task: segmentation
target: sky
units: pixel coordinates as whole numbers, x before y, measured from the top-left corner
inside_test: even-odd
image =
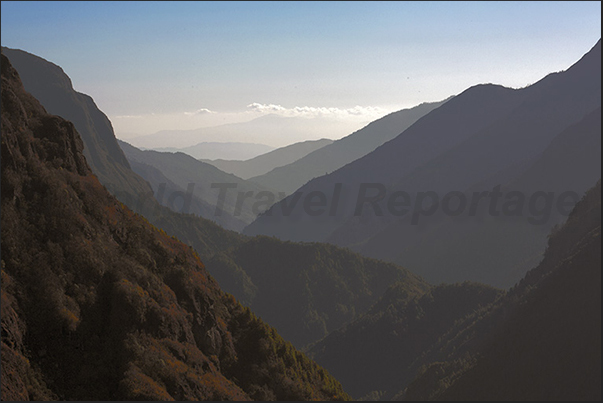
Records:
[[[329,138],[339,138],[386,114],[424,102],[439,101],[479,83],[494,83],[516,88],[532,84],[549,73],[567,69],[594,45],[601,35],[601,2],[200,2],[19,2],[1,1],[1,46],[25,50],[61,66],[71,79],[76,90],[88,94],[112,122],[118,137],[128,139],[165,130],[192,129],[246,121],[268,114],[302,118],[311,133],[311,119],[336,122]],[[282,141],[268,145],[280,146],[289,143],[285,132]],[[308,139],[318,136],[308,132]]]

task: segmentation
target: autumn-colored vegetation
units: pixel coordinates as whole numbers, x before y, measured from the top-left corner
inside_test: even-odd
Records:
[[[35,99],[24,91],[16,72],[2,54],[2,192],[1,196],[2,278],[2,399],[7,400],[228,400],[259,398],[286,400],[323,400],[348,398],[337,381],[289,344],[229,295],[220,290],[193,249],[154,227],[110,195],[91,172],[82,153],[82,142],[72,124],[58,117],[48,115]]]
[[[37,56],[18,50],[2,48],[20,74],[26,89],[39,99],[47,110],[73,122],[84,143],[84,153],[92,171],[102,184],[120,201],[161,230],[193,247],[205,264],[207,270],[219,283],[221,288],[230,293],[269,324],[275,327],[282,336],[299,348],[316,341],[343,324],[356,319],[374,303],[391,283],[398,281],[408,282],[409,287],[426,288],[425,282],[400,267],[360,256],[347,250],[323,244],[312,243],[300,244],[280,241],[273,238],[253,238],[225,229],[204,217],[216,219],[213,209],[190,210],[196,214],[177,213],[162,205],[153,197],[151,187],[135,172],[142,166],[132,159],[129,163],[124,154],[135,155],[143,152],[122,143],[123,153],[118,144],[108,119],[94,104],[89,97],[74,90],[68,77],[60,67]],[[436,105],[424,105],[413,110],[399,122],[415,119]],[[120,219],[109,206],[107,211],[114,222]],[[164,174],[153,168],[160,181],[167,180]],[[178,176],[180,171],[170,168]],[[143,257],[151,265],[153,260]]]

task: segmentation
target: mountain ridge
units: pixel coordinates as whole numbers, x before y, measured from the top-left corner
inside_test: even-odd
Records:
[[[129,139],[135,146],[149,149],[164,147],[188,147],[203,141],[208,142],[234,142],[267,144],[271,147],[283,147],[298,142],[323,138],[340,137],[356,129],[361,124],[354,122],[342,122],[336,118],[325,117],[285,116],[271,113],[253,118],[247,121],[236,123],[230,123],[214,126],[188,130],[164,130],[151,134]]]
[[[21,50],[2,47],[2,51],[9,57],[20,75],[27,91],[35,95],[50,113],[64,117],[73,122],[79,133],[87,131],[95,134],[83,137],[84,145],[84,154],[88,162],[102,183],[112,192],[134,189],[138,194],[144,194],[151,190],[147,183],[139,177],[135,177],[129,174],[130,166],[125,156],[119,147],[111,140],[114,138],[112,124],[104,113],[99,110],[91,97],[74,90],[71,80],[60,66]]]
[[[135,164],[144,164],[155,168],[181,189],[189,193],[190,188],[192,197],[202,202],[205,207],[202,211],[195,211],[189,208],[185,213],[195,213],[206,212],[203,217],[219,223],[226,229],[241,231],[244,225],[254,219],[253,202],[248,202],[237,208],[238,193],[231,191],[224,198],[223,205],[219,205],[220,190],[212,187],[216,184],[223,184],[236,187],[236,192],[250,192],[254,195],[268,190],[254,183],[246,181],[234,175],[222,171],[210,164],[200,161],[185,153],[181,152],[172,153],[149,150],[143,151],[118,139],[118,143],[129,161]],[[156,190],[162,183],[152,176],[143,176]],[[142,174],[149,174],[149,170],[141,171]],[[167,197],[174,197],[174,192]]]
[[[275,332],[218,287],[192,249],[149,224],[110,195],[93,174],[83,155],[83,143],[72,123],[46,112],[39,102],[24,90],[17,72],[2,52],[2,334],[2,399],[79,400],[182,400],[346,399],[347,395],[333,378],[286,342]],[[260,372],[250,373],[250,366],[261,368]]]
[[[243,179],[249,179],[256,176],[262,175],[274,169],[291,163],[296,161],[310,153],[334,142],[329,139],[321,139],[319,140],[310,140],[293,144],[273,150],[253,158],[241,161],[221,159],[207,160],[203,159],[202,161],[213,165],[227,173],[231,173]]]
[[[395,398],[405,400],[517,400],[521,399],[540,400],[570,399],[577,400],[599,400],[601,395],[601,321],[601,244],[600,240],[601,208],[600,179],[576,205],[566,222],[551,232],[547,249],[542,261],[525,275],[523,279],[485,313],[468,318],[450,333],[460,332],[461,338],[446,335],[434,350],[447,351],[437,361],[425,366],[412,383]],[[459,363],[459,355],[476,353],[473,362]],[[455,353],[446,343],[451,341],[451,345],[474,344]],[[484,338],[483,326],[494,330]],[[479,344],[472,339],[481,339]]]
[[[211,221],[190,213],[176,213],[158,202],[150,185],[130,169],[127,174],[135,179],[132,183],[144,182],[148,189],[139,194],[137,188],[124,186],[120,192],[115,192],[115,196],[132,210],[142,215],[152,224],[194,248],[204,262],[208,271],[219,283],[224,290],[231,293],[247,306],[251,306],[260,288],[265,302],[272,300],[271,305],[278,306],[281,293],[285,291],[287,298],[302,291],[303,299],[297,302],[299,306],[303,306],[308,315],[298,318],[290,315],[275,317],[271,323],[281,334],[285,333],[288,339],[295,336],[298,348],[325,335],[325,329],[330,329],[340,323],[354,319],[376,300],[385,287],[383,282],[371,282],[370,278],[381,277],[384,282],[409,279],[409,286],[423,287],[427,283],[400,267],[366,258],[340,248],[316,244],[294,244],[273,240],[251,238],[223,228]],[[284,284],[273,284],[251,278],[244,270],[259,272],[262,276],[266,275],[256,268],[269,268],[277,276],[289,275],[292,269],[300,270],[300,276],[290,276]],[[244,245],[251,241],[257,250],[257,256],[246,255],[246,260],[237,259],[237,254],[250,250]],[[320,278],[347,292],[331,293],[320,288]],[[85,126],[80,134],[83,139],[95,136],[96,131]],[[161,180],[166,176],[161,172],[141,166],[136,169],[146,169]],[[300,267],[299,253],[307,254],[308,267]],[[264,312],[253,307],[255,313],[264,317]],[[44,60],[30,54],[28,60]],[[113,136],[103,140],[118,143]],[[282,251],[292,250],[297,252],[290,255]],[[47,101],[52,103],[52,96],[47,96]],[[90,141],[93,147],[96,141]],[[166,189],[170,181],[166,180]]]
[[[329,173],[365,155],[392,138],[430,111],[437,108],[450,99],[438,102],[423,103],[414,107],[391,113],[340,139],[331,144],[313,152],[288,165],[276,168],[263,175],[250,178],[251,181],[283,191],[289,194],[301,187],[312,179]]]
[[[601,197],[599,180],[574,207],[566,223],[552,231],[544,258],[536,265],[513,287],[505,291],[469,282],[434,286],[425,293],[411,293],[394,283],[365,314],[314,344],[309,351],[313,358],[332,371],[355,398],[375,400],[553,400],[562,396],[567,399],[597,400],[601,393],[600,362],[601,328],[600,251]]]
[[[263,234],[295,241],[323,241],[350,248],[371,257],[388,260],[415,269],[419,275],[428,275],[430,268],[426,265],[417,265],[417,259],[405,260],[403,254],[406,248],[421,250],[414,255],[440,256],[439,264],[431,267],[447,267],[447,277],[428,276],[429,282],[472,280],[507,287],[530,267],[520,263],[544,248],[549,227],[539,231],[526,230],[530,225],[524,217],[525,224],[508,220],[499,226],[490,226],[490,232],[479,239],[492,245],[512,245],[516,241],[533,237],[538,240],[528,248],[515,250],[516,254],[505,254],[501,248],[498,255],[480,257],[472,251],[472,243],[460,244],[468,236],[460,231],[466,230],[477,236],[476,230],[463,224],[472,218],[478,226],[483,215],[488,219],[486,202],[481,201],[481,216],[467,216],[472,195],[467,191],[492,193],[494,186],[508,184],[524,169],[528,169],[561,131],[581,120],[600,105],[600,40],[583,57],[563,72],[550,74],[535,84],[521,89],[508,89],[491,83],[470,88],[424,116],[395,138],[368,154],[330,174],[316,178],[296,191],[306,195],[316,191],[326,195],[328,206],[337,183],[342,185],[336,214],[312,216],[306,213],[300,204],[285,214],[284,206],[291,204],[293,196],[288,197],[260,216],[243,231],[248,235]],[[425,207],[411,206],[404,217],[387,207],[387,197],[400,191],[406,192],[412,203],[420,194],[435,193],[439,201],[449,194],[462,193],[466,199],[464,214],[458,217],[449,216],[441,208],[422,215]],[[441,265],[445,258],[434,253],[428,245],[421,249],[419,243],[429,230],[436,231],[444,221],[461,224],[446,227],[451,231],[449,238],[459,242],[456,253],[445,255],[456,264]],[[379,213],[367,203],[356,209],[367,184],[384,190],[380,204],[383,212]],[[493,271],[486,273],[487,261],[501,259],[503,255],[516,257],[505,268],[522,267],[511,276]],[[555,225],[555,216],[546,225]],[[508,194],[515,189],[504,188]],[[495,178],[499,183],[488,183]],[[575,189],[583,193],[586,188]],[[530,189],[534,193],[542,189]]]
[[[263,144],[236,142],[202,142],[194,145],[182,148],[167,147],[153,148],[136,147],[144,151],[149,150],[163,152],[182,152],[202,161],[219,159],[234,160],[248,160],[275,150],[275,148]],[[135,142],[135,138],[125,141],[131,143]]]

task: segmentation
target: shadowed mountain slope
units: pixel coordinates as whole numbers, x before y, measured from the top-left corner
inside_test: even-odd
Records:
[[[544,192],[555,196],[548,208],[543,196],[531,211],[525,211],[528,218],[536,219],[540,224],[536,225],[503,217],[482,216],[479,221],[448,218],[420,235],[420,239],[403,249],[399,250],[393,260],[415,270],[430,281],[455,281],[462,277],[509,287],[513,285],[525,272],[539,263],[546,245],[548,233],[553,226],[563,222],[573,203],[600,179],[601,165],[601,111],[599,107],[577,123],[564,130],[552,140],[550,144],[520,175],[502,187],[502,192],[521,192],[531,197],[536,192]],[[384,238],[397,236],[385,231],[358,249],[370,256],[379,254],[376,250],[382,250]],[[574,193],[567,198],[568,205],[560,209],[557,204],[567,192]],[[451,271],[447,264],[453,261],[463,270]],[[427,249],[438,250],[438,254],[426,254]],[[482,206],[482,211],[488,211],[488,206]],[[489,270],[482,269],[487,263]],[[516,252],[511,254],[504,250]]]
[[[224,228],[240,231],[246,224],[242,221],[223,211],[220,216],[215,216],[216,208],[205,201],[193,195],[193,191],[187,193],[187,189],[182,188],[169,179],[158,169],[150,165],[133,160],[129,162],[132,170],[146,180],[152,188],[156,200],[174,212],[193,215],[206,218],[218,224]],[[122,143],[120,147],[124,147],[128,144]]]
[[[601,400],[601,189],[599,181],[576,206],[565,224],[551,233],[547,250],[541,263],[527,274],[521,282],[487,310],[456,325],[433,349],[437,358],[420,370],[420,375],[397,397],[409,400],[595,400]],[[461,357],[470,353],[474,358],[463,363]]]
[[[246,274],[254,288],[249,300],[249,307],[270,324],[276,324],[280,334],[295,345],[301,347],[316,341],[363,314],[385,291],[390,284],[400,282],[400,288],[410,293],[423,293],[431,287],[419,277],[400,267],[380,261],[366,258],[350,251],[327,244],[283,242],[273,238],[259,236],[206,260],[207,264],[215,273],[227,273],[240,270]]]
[[[529,184],[535,188],[521,189],[526,200],[519,214],[502,208],[517,189],[504,187],[505,194],[498,203],[499,219],[489,212],[490,198],[496,185],[511,184],[536,162],[559,134],[584,119],[601,105],[601,41],[566,71],[551,74],[531,86],[515,90],[492,85],[481,85],[470,88],[422,118],[397,137],[367,155],[328,175],[315,179],[299,189],[297,197],[319,192],[326,196],[326,205],[330,207],[337,200],[336,214],[309,215],[301,202],[291,209],[295,194],[276,204],[245,229],[244,233],[272,235],[282,239],[324,241],[351,248],[368,256],[387,260],[411,267],[432,282],[479,281],[506,288],[519,279],[542,255],[549,229],[566,217],[542,215],[545,221],[534,225],[527,201],[538,191],[548,191],[535,182]],[[583,156],[587,161],[565,172],[564,178],[573,177],[576,185],[572,182],[567,189],[578,193],[576,200],[596,179],[597,172],[583,171],[600,165],[600,154],[591,151]],[[591,135],[576,134],[574,150],[587,149],[594,140]],[[450,248],[433,247],[430,234],[441,231]],[[476,211],[471,208],[475,192],[487,192],[486,198],[477,200]],[[459,213],[455,213],[460,193],[466,201]],[[494,246],[481,255],[479,242]],[[554,182],[558,169],[548,173],[548,183]],[[428,208],[434,198],[439,202],[433,210]],[[399,192],[405,192],[407,198],[402,200]],[[341,186],[338,199],[334,190]],[[446,275],[436,272],[445,268]],[[503,266],[489,263],[501,261]],[[378,210],[369,201],[376,202]]]
[[[19,73],[24,85],[25,89],[36,97],[49,113],[60,116],[72,122],[82,137],[84,144],[84,154],[90,166],[103,185],[112,193],[126,190],[138,194],[145,194],[151,190],[147,183],[137,175],[132,175],[129,164],[123,152],[114,140],[114,135],[111,123],[105,114],[99,110],[91,97],[74,90],[70,79],[60,67],[41,58],[20,50],[2,47],[2,51],[11,61],[14,67]]]
[[[331,371],[355,398],[392,400],[599,400],[601,392],[601,250],[600,236],[601,216],[600,180],[576,206],[565,224],[551,232],[545,258],[514,287],[504,292],[480,284],[468,283],[435,286],[425,293],[411,293],[394,283],[372,308],[357,320],[330,334],[310,349],[312,357]]]
[[[266,400],[347,399],[338,383],[323,370],[287,343],[274,331],[218,287],[192,249],[154,227],[112,197],[92,173],[82,152],[83,143],[72,123],[46,112],[37,100],[24,90],[17,73],[2,53],[2,210],[2,399],[7,400],[245,400],[251,399]]]
[[[297,143],[271,151],[253,158],[242,161],[235,160],[217,159],[212,160],[206,159],[201,160],[215,166],[225,172],[233,174],[243,179],[247,179],[264,174],[274,169],[294,162],[314,151],[333,143],[333,141],[328,139],[323,139],[319,140],[308,141]]]
[[[21,50],[8,49],[3,47],[2,50],[13,63],[20,75],[26,90],[36,97],[49,112],[73,122],[84,143],[84,153],[92,170],[102,184],[121,201],[134,211],[142,214],[160,228],[175,230],[171,234],[188,243],[194,242],[200,244],[195,238],[190,238],[172,222],[182,221],[168,209],[160,207],[154,197],[158,191],[157,186],[153,187],[142,177],[133,171],[124,153],[116,140],[111,123],[103,112],[99,110],[91,98],[74,90],[69,78],[60,67],[44,59]],[[227,211],[221,217],[215,217],[215,205],[211,206],[201,200],[194,200],[189,212],[213,219],[228,228],[240,229],[244,222],[233,218]],[[195,232],[215,234],[214,227],[207,221],[198,221],[187,225],[196,227]],[[168,204],[168,197],[179,191],[186,192],[187,186],[181,189],[172,182],[165,182],[167,186],[164,191],[163,204]],[[160,176],[157,172],[149,173],[151,178],[156,179]],[[197,249],[200,254],[204,251]]]
[[[252,181],[267,187],[290,194],[312,179],[330,173],[359,158],[369,153],[381,145],[395,137],[423,116],[442,105],[445,101],[440,102],[426,103],[407,109],[392,113],[369,124],[363,128],[292,163],[275,169],[263,175],[251,178]]]
[[[491,124],[503,113],[512,109],[521,102],[521,94],[514,90],[492,85],[482,85],[469,89],[422,117],[396,137],[370,153],[327,175],[317,177],[296,191],[305,195],[313,191],[318,191],[331,196],[336,183],[343,183],[343,191],[335,216],[331,217],[320,216],[310,217],[302,210],[302,206],[296,205],[292,212],[284,216],[283,205],[294,197],[290,195],[286,200],[273,206],[270,215],[264,214],[245,229],[245,233],[252,235],[257,234],[273,235],[283,239],[313,241],[325,240],[335,230],[354,212],[359,186],[363,183],[379,183],[388,186],[397,178],[409,173],[417,167],[459,144],[475,132]]]
[[[365,258],[340,248],[316,244],[293,244],[276,240],[254,239],[222,228],[213,222],[195,215],[177,213],[159,204],[152,193],[137,193],[136,188],[125,188],[115,194],[128,207],[144,216],[149,222],[194,248],[206,265],[209,272],[225,291],[229,292],[263,318],[270,318],[269,323],[299,347],[323,337],[331,330],[343,323],[355,319],[380,297],[388,283],[407,280],[409,287],[425,288],[427,283],[397,266]],[[133,167],[141,172],[146,170],[151,181],[166,181],[166,189],[182,189],[155,168],[144,164],[132,163]],[[304,315],[274,315],[274,307],[294,307]],[[28,61],[42,69],[51,64],[35,56],[25,53],[24,63]],[[321,287],[323,282],[331,283],[334,289],[343,290],[334,293]],[[95,130],[88,130],[81,133],[82,138],[95,135]],[[101,140],[117,144],[115,137],[109,137]],[[128,176],[139,178],[136,173],[128,168]],[[159,189],[155,189],[155,195],[160,198]],[[272,278],[284,281],[265,281]],[[253,303],[259,294],[258,305]],[[252,244],[254,253],[248,254]],[[166,192],[162,201],[168,201]],[[52,96],[46,100],[52,104]],[[94,146],[97,141],[89,141]]]
[[[155,197],[161,204],[169,207],[175,211],[202,216],[219,224],[226,229],[241,231],[247,223],[251,221],[255,215],[252,210],[255,200],[248,201],[237,211],[237,192],[250,192],[254,195],[265,190],[252,183],[248,183],[232,174],[228,174],[209,164],[199,161],[184,153],[161,152],[152,150],[140,150],[118,139],[118,143],[124,152],[134,171],[148,181],[154,191]],[[219,193],[219,189],[212,188],[212,184],[226,184],[237,187],[226,194],[222,208],[217,213]]]
[[[196,159],[203,160],[207,159],[212,160],[220,159],[229,160],[248,160],[265,154],[275,150],[274,148],[263,144],[227,142],[226,143],[212,142],[202,142],[191,146],[182,148],[167,147],[153,148],[153,150],[163,152],[173,152],[171,153],[182,152]],[[135,144],[136,138],[131,140]],[[232,174],[232,172],[225,171]]]
[[[435,286],[424,293],[410,292],[399,284],[392,285],[374,306],[361,318],[330,334],[310,349],[309,353],[339,379],[354,398],[368,397],[388,399],[398,390],[401,384],[407,384],[415,375],[414,368],[409,364],[421,358],[422,354],[457,321],[495,301],[504,292],[485,285],[469,282],[461,284]]]

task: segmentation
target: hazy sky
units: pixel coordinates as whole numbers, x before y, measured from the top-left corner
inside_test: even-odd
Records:
[[[489,82],[515,87],[531,84],[550,72],[566,69],[591,48],[601,36],[601,2],[15,2],[1,1],[1,40],[3,46],[22,49],[60,65],[71,78],[76,90],[91,95],[112,121],[118,135],[128,139],[133,133],[148,134],[164,129],[188,129],[250,119],[270,112],[290,116],[316,116],[331,117],[348,122],[367,122],[392,111],[427,101],[441,100],[474,84]]]

